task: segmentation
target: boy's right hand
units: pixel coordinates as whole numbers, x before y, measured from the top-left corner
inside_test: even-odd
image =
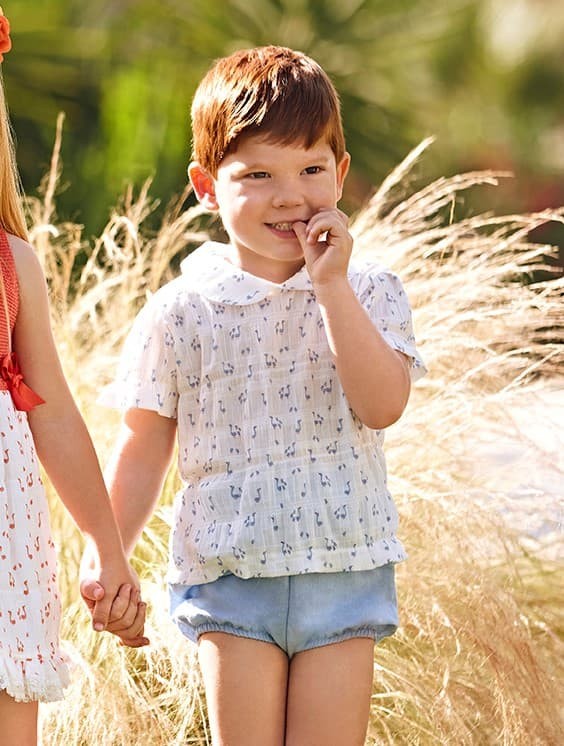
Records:
[[[121,644],[135,648],[144,646],[149,644],[149,639],[143,635],[146,610],[146,604],[140,601],[140,595],[138,589],[128,584],[124,584],[119,589],[112,603],[107,623],[104,629],[120,638]],[[96,604],[104,598],[105,593],[103,587],[98,581],[91,579],[84,579],[80,585],[80,593],[87,606],[92,613]]]

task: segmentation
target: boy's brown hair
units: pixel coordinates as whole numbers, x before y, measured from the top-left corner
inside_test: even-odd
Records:
[[[222,159],[229,153],[234,152],[240,139],[247,135],[263,135],[270,141],[285,144],[300,143],[307,149],[324,136],[339,162],[345,154],[345,143],[341,119],[339,97],[329,77],[317,63],[302,53],[280,46],[267,46],[238,51],[227,57],[218,59],[202,80],[196,91],[192,106],[193,159],[215,178]]]

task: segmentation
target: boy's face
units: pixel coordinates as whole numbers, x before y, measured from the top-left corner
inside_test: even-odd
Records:
[[[300,244],[292,228],[293,223],[299,221],[307,222],[320,209],[335,208],[341,196],[343,184],[351,160],[347,153],[339,164],[330,146],[322,139],[307,149],[298,144],[282,145],[254,136],[242,138],[235,151],[223,158],[215,180],[197,164],[191,164],[189,171],[194,188],[199,199],[208,208],[218,210],[235,252],[235,260],[243,270],[275,282],[282,282],[290,277],[304,265],[304,258]]]

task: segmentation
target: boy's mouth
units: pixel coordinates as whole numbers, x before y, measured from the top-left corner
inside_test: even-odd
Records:
[[[273,223],[267,224],[272,228],[276,230],[284,232],[293,231],[293,226],[294,222],[276,222],[278,223]]]

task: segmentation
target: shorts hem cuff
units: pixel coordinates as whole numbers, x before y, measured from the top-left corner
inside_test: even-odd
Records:
[[[384,624],[376,626],[367,626],[345,630],[341,633],[327,637],[318,638],[307,643],[307,645],[296,652],[302,652],[312,649],[342,642],[350,639],[359,638],[368,638],[372,639],[377,643],[386,637],[391,636],[396,632],[398,628],[396,624]]]
[[[218,632],[269,643],[276,644],[274,640],[266,634],[262,634],[226,623],[221,624],[207,623],[192,627],[189,625],[179,625],[181,632],[192,641],[196,643],[203,634],[213,632]]]

